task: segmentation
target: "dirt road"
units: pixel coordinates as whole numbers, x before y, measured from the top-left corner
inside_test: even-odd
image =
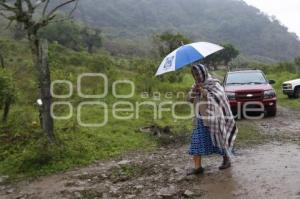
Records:
[[[99,162],[91,166],[64,173],[41,178],[32,182],[22,182],[15,185],[1,185],[0,190],[0,198],[76,198],[199,198],[270,198],[274,199],[279,198],[300,198],[300,122],[300,113],[283,108],[279,108],[278,118],[268,118],[255,122],[263,134],[270,135],[270,142],[250,148],[237,150],[237,154],[233,160],[233,167],[225,171],[216,170],[221,162],[221,157],[208,157],[204,159],[205,174],[201,176],[186,176],[186,170],[192,166],[192,161],[186,153],[188,146],[177,148],[160,148],[155,151],[146,154],[140,153],[128,154],[115,160]]]

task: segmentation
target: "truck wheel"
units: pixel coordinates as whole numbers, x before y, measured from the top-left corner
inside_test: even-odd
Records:
[[[277,110],[278,109],[275,108],[267,110],[267,116],[270,117],[275,117],[277,114]]]
[[[288,97],[289,98],[291,99],[295,97],[294,96],[293,94],[289,94]]]
[[[295,89],[295,96],[296,98],[300,98],[300,87],[299,87]]]

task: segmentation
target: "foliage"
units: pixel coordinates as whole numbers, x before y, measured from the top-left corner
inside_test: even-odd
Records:
[[[165,32],[161,34],[156,36],[154,40],[155,40],[157,47],[158,45],[158,50],[161,57],[165,57],[166,56],[173,51],[179,47],[183,45],[191,43],[191,40],[179,33],[174,34],[170,32]]]
[[[230,61],[231,61],[239,55],[239,51],[231,44],[225,44],[224,46],[223,44],[224,50],[220,51],[216,56],[217,56],[221,57],[219,59],[223,61],[226,66],[228,65]]]
[[[0,109],[3,108],[5,109],[8,108],[5,118],[3,118],[3,122],[7,120],[6,116],[7,118],[9,111],[9,107],[6,106],[9,106],[16,101],[16,92],[14,83],[11,76],[8,71],[4,69],[0,69]]]
[[[157,145],[157,141],[146,134],[139,133],[139,128],[155,124],[162,127],[169,126],[174,133],[187,133],[191,127],[190,120],[174,121],[170,112],[164,112],[161,119],[154,119],[154,112],[152,107],[142,106],[138,114],[139,119],[125,120],[113,119],[111,107],[119,100],[112,95],[112,83],[116,80],[128,80],[133,81],[136,89],[133,97],[125,100],[133,103],[147,101],[153,101],[158,104],[165,101],[176,100],[176,92],[188,90],[192,83],[192,77],[183,71],[183,78],[181,82],[170,83],[168,78],[164,79],[155,78],[154,74],[158,64],[155,60],[135,58],[127,59],[116,57],[103,53],[90,54],[83,51],[77,52],[55,43],[49,45],[49,55],[52,80],[67,80],[73,83],[74,89],[73,95],[66,100],[74,106],[74,116],[69,120],[56,120],[55,129],[58,144],[48,144],[39,128],[39,120],[38,107],[34,104],[38,96],[36,90],[36,84],[33,79],[32,70],[31,56],[27,49],[27,42],[1,41],[6,50],[7,60],[15,59],[20,61],[7,62],[7,70],[13,75],[15,86],[18,96],[16,103],[12,106],[11,113],[6,125],[0,125],[0,174],[7,175],[13,178],[18,177],[43,175],[71,168],[75,166],[88,164],[96,160],[108,158],[128,151],[141,149],[146,150]],[[98,100],[80,98],[76,90],[78,75],[89,72],[104,73],[108,78],[108,96],[100,101],[107,102],[109,109],[109,123],[102,128],[87,128],[78,126],[76,108],[80,102]],[[99,79],[86,78],[82,83],[82,91],[87,94],[103,93],[103,85]],[[82,117],[85,123],[101,122],[103,118],[102,109],[85,107],[82,111]],[[55,85],[54,93],[61,95],[68,93],[68,88],[62,85]],[[64,107],[58,106],[54,111],[56,115],[61,116],[67,114],[68,110]],[[127,85],[117,88],[117,94],[128,94],[131,89]],[[152,94],[157,91],[163,92],[159,99],[154,100]],[[187,107],[178,107],[178,114],[186,114]],[[170,99],[165,99],[165,92],[173,92],[174,96]],[[146,99],[140,96],[145,92],[149,93]],[[21,71],[22,63],[27,64]]]
[[[193,41],[179,33],[165,32],[163,33],[155,36],[154,38],[154,42],[157,48],[157,50],[159,54],[160,59],[162,59],[170,53],[181,46],[192,42]],[[182,82],[184,73],[180,73],[176,72],[178,73],[170,73],[165,75],[161,77],[158,78],[163,81],[168,81],[169,83]]]
[[[297,56],[294,60],[294,62],[296,66],[297,71],[300,71],[300,55],[298,58]]]
[[[2,102],[6,97],[13,96],[14,94],[14,86],[13,81],[11,77],[11,76],[8,71],[4,69],[0,69],[0,102]]]
[[[239,51],[231,44],[223,44],[224,49],[220,51],[209,56],[202,61],[205,65],[209,67],[212,66],[214,67],[214,70],[217,70],[217,66],[223,64],[228,67],[230,62],[234,59],[239,55]]]
[[[64,46],[72,49],[77,51],[83,49],[81,48],[85,48],[87,49],[89,53],[93,53],[95,49],[93,48],[100,48],[102,45],[102,41],[101,32],[100,30],[87,27],[88,26],[81,25],[74,21],[66,20],[59,23],[53,23],[49,25],[40,31],[40,36],[47,39],[48,41],[52,42],[56,42]]]
[[[83,36],[82,35],[83,39],[85,46],[86,46],[89,53],[93,53],[94,52],[94,48],[100,48],[102,45],[102,39],[100,35],[101,31],[97,29],[87,28],[88,27],[84,28],[82,32]]]
[[[75,50],[79,50],[80,49],[82,45],[81,32],[81,26],[78,24],[72,21],[66,20],[68,21],[63,21],[59,23],[52,23],[47,26],[40,31],[40,37],[47,39],[50,42],[56,42],[62,45]]]
[[[298,66],[300,66],[300,56],[298,57],[296,57],[294,61],[294,63]]]

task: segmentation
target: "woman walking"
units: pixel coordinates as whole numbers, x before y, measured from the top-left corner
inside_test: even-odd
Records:
[[[223,88],[218,80],[211,77],[204,65],[193,65],[193,66],[191,71],[195,81],[195,83],[189,93],[189,101],[195,105],[195,109],[196,115],[193,122],[194,126],[189,154],[193,156],[195,167],[188,175],[201,174],[205,171],[202,165],[201,157],[213,154],[218,154],[223,156],[223,161],[219,169],[221,170],[229,168],[231,165],[230,157],[232,153],[233,146],[238,130],[230,108],[229,103]]]

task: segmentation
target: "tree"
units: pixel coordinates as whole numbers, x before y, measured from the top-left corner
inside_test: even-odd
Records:
[[[4,0],[0,0],[0,15],[9,20],[9,25],[14,22],[19,23],[23,25],[28,39],[32,55],[32,59],[34,66],[36,70],[36,75],[40,91],[40,95],[43,103],[39,113],[42,115],[42,128],[51,142],[54,142],[55,140],[53,119],[51,115],[51,107],[52,99],[50,91],[51,80],[50,77],[50,72],[48,64],[48,50],[47,41],[40,38],[38,33],[42,28],[47,26],[50,22],[54,22],[57,17],[56,12],[70,3],[75,4],[69,15],[70,16],[77,7],[78,3],[78,0],[65,0],[57,5],[54,5],[53,1],[51,1],[51,6],[49,6],[50,0]]]
[[[219,56],[219,60],[221,60],[228,69],[229,71],[229,62],[231,61],[239,55],[239,51],[231,44],[225,44],[221,46],[225,47],[224,48],[223,50],[216,54],[218,55],[215,56]]]
[[[155,43],[157,43],[159,53],[161,57],[163,57],[170,53],[179,47],[185,44],[191,43],[191,40],[183,35],[179,33],[174,34],[169,32],[165,32],[161,34],[156,36],[155,39]]]
[[[50,42],[56,42],[64,46],[72,49],[77,51],[80,50],[82,43],[81,26],[76,23],[73,21],[67,20],[69,21],[63,21],[59,23],[53,23],[44,28],[39,32],[39,36],[46,39]]]
[[[97,48],[98,48],[102,46],[102,42],[101,31],[98,29],[94,29],[69,20],[70,21],[64,21],[60,23],[57,23],[51,24],[44,28],[40,31],[40,36],[47,39],[48,41],[53,42],[57,42],[62,45],[72,49],[78,51],[82,49],[82,47],[87,48],[88,53],[93,53],[96,47]]]
[[[300,70],[300,55],[298,58],[297,56],[294,60],[294,62],[296,66],[298,71]]]
[[[94,47],[101,47],[102,45],[101,31],[98,29],[94,29],[86,27],[85,27],[82,32],[83,36],[83,41],[86,46],[89,53],[93,53],[94,49]]]
[[[222,63],[227,67],[229,71],[229,62],[230,62],[239,55],[239,51],[231,44],[226,44],[222,45],[224,48],[224,49],[205,58],[202,62],[203,63],[208,67],[214,66],[213,67],[215,71],[216,70],[218,69],[217,65]]]
[[[13,82],[11,77],[4,69],[0,69],[0,108],[4,107],[3,108],[3,112],[2,121],[4,123],[7,121],[10,110],[11,105],[15,100],[16,95],[15,94],[15,90]]]
[[[214,53],[216,54],[213,54],[205,58],[202,62],[204,65],[210,69],[211,67],[212,66],[214,70],[216,70],[219,68],[217,67],[220,62],[222,61],[221,58],[218,53]]]
[[[5,68],[4,59],[0,51],[0,66],[4,69]]]
[[[296,57],[294,61],[296,65],[300,66],[300,56],[298,57]]]
[[[21,40],[26,37],[26,34],[24,29],[24,25],[21,23],[17,23],[12,29],[13,38],[18,41],[19,40]]]

